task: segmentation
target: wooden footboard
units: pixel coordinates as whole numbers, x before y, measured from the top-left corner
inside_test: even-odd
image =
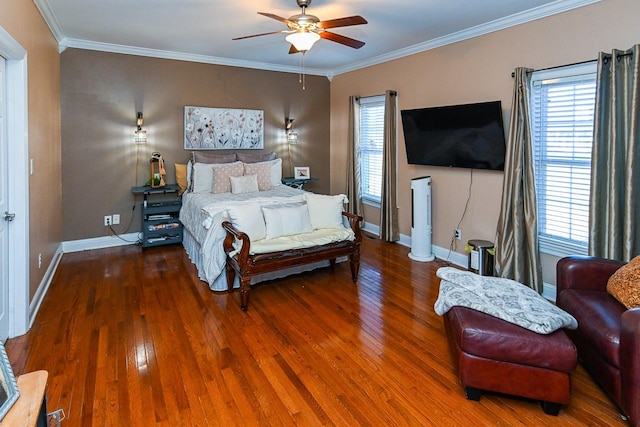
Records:
[[[238,274],[240,283],[241,309],[246,311],[248,307],[251,280],[254,275],[272,272],[292,267],[329,260],[333,267],[338,257],[348,256],[353,283],[357,281],[359,270],[360,248],[362,237],[359,225],[363,217],[346,212],[341,213],[348,219],[349,224],[355,235],[352,241],[346,240],[318,246],[274,252],[255,254],[250,254],[251,242],[247,234],[235,228],[230,222],[226,221],[221,224],[227,233],[223,245],[226,256],[226,269],[228,292],[232,291],[236,273]],[[236,239],[242,242],[242,249],[236,253],[233,244]]]

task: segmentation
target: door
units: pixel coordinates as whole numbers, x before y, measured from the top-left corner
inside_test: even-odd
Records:
[[[8,177],[6,115],[7,110],[6,93],[6,59],[0,56],[0,215],[2,218],[0,220],[0,339],[3,344],[9,334],[9,317],[8,310],[9,306],[8,259],[9,255],[8,246],[9,241],[8,236],[8,230],[12,217],[7,215],[9,207],[7,203],[8,188],[7,185]]]

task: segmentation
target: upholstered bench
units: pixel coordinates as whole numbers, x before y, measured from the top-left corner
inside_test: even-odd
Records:
[[[547,335],[537,333],[473,309],[456,305],[444,314],[444,323],[452,355],[461,382],[464,387],[467,399],[479,400],[483,390],[520,396],[541,401],[544,412],[551,415],[557,415],[562,405],[568,404],[570,395],[570,373],[575,369],[577,362],[577,350],[561,328]]]
[[[336,259],[345,256],[349,258],[352,281],[357,281],[359,271],[360,249],[362,237],[359,225],[363,217],[346,212],[341,213],[348,221],[350,228],[343,227],[324,229],[318,229],[311,232],[252,242],[248,234],[235,228],[231,222],[226,221],[222,223],[223,228],[228,233],[222,245],[226,254],[226,272],[229,293],[233,290],[236,273],[239,277],[240,287],[241,310],[246,311],[248,307],[251,282],[253,276],[289,268],[328,260],[331,266],[335,265]],[[233,243],[241,242],[239,251]]]

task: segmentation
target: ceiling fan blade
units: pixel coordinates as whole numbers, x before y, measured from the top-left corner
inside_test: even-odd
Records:
[[[320,33],[321,38],[333,41],[353,48],[358,49],[365,45],[365,43],[348,37],[331,32],[327,31],[324,31]]]
[[[289,26],[290,25],[296,26],[297,24],[294,22],[286,18],[284,18],[274,14],[262,12],[256,12],[259,14],[265,16],[283,23]]]
[[[326,29],[340,27],[356,25],[367,24],[368,22],[366,19],[359,15],[357,16],[353,16],[342,18],[324,21],[319,22],[317,25],[321,28]]]
[[[250,38],[255,37],[268,35],[282,33],[282,31],[273,31],[271,32],[263,33],[245,36],[233,38],[232,40],[238,40]]]

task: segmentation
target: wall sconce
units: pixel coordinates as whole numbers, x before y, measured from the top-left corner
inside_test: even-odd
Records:
[[[298,140],[298,136],[297,134],[293,129],[293,123],[294,119],[288,118],[289,117],[285,118],[285,130],[287,133],[287,142],[290,144],[297,144]]]
[[[143,115],[142,111],[137,113],[137,118],[136,122],[137,128],[135,132],[134,133],[134,140],[135,144],[146,144],[147,142],[147,131],[143,129],[142,130],[143,120]]]

